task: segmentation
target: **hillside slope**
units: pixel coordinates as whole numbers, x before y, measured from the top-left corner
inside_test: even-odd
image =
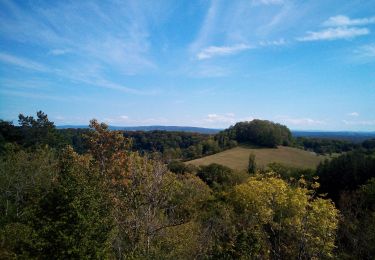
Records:
[[[247,169],[249,154],[252,153],[256,155],[256,162],[258,166],[263,167],[267,166],[270,162],[277,162],[294,167],[309,168],[314,168],[327,157],[322,156],[318,156],[313,153],[299,149],[290,147],[280,146],[277,148],[256,148],[238,147],[215,154],[194,160],[186,162],[187,164],[200,165],[207,165],[212,163],[216,163],[224,165],[234,169]]]

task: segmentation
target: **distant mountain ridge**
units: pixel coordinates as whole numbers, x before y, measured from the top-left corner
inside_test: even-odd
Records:
[[[205,128],[201,127],[181,126],[167,126],[156,125],[152,126],[109,126],[109,129],[113,130],[130,131],[167,131],[188,132],[196,133],[209,134],[215,134],[223,130],[224,129]],[[58,129],[79,128],[88,128],[88,126],[82,125],[60,125],[62,126],[57,126]]]
[[[318,138],[322,138],[342,140],[350,141],[355,142],[361,142],[367,139],[370,139],[375,138],[375,131],[366,132],[352,131],[308,131],[292,130],[292,135],[295,137],[299,137]]]
[[[295,130],[291,130],[293,136],[296,137],[324,138],[344,140],[359,142],[368,139],[375,138],[375,131],[368,132],[350,131],[312,131]],[[198,127],[186,126],[170,126],[154,125],[152,126],[108,126],[111,130],[134,131],[166,131],[189,132],[207,134],[215,134],[225,129],[211,128]],[[56,127],[59,129],[78,128],[88,128],[88,125],[61,125]]]

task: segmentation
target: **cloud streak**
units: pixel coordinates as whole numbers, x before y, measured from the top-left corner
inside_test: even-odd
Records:
[[[347,114],[348,116],[357,117],[359,116],[359,113],[357,112],[352,112]]]
[[[200,60],[208,59],[213,58],[219,56],[224,56],[233,55],[246,50],[253,48],[252,46],[245,44],[235,44],[237,45],[225,46],[210,46],[200,51],[197,55],[197,59]]]
[[[25,98],[30,99],[35,99],[50,100],[66,102],[72,102],[83,101],[79,98],[75,97],[64,97],[53,95],[44,94],[40,93],[31,93],[23,91],[9,90],[2,89],[4,90],[0,90],[0,94],[2,94],[8,96],[13,96]]]
[[[305,36],[297,38],[297,41],[321,41],[328,40],[351,39],[370,34],[370,30],[365,27],[361,27],[359,26],[367,25],[375,23],[375,17],[364,18],[356,19],[352,19],[346,16],[342,15],[337,15],[329,18],[329,19],[322,23],[322,26],[329,28],[318,31],[308,31]]]
[[[301,118],[283,117],[279,117],[277,118],[287,125],[300,126],[312,126],[323,125],[327,123],[325,121],[308,118]]]
[[[254,0],[251,2],[255,5],[279,5],[284,3],[284,0]]]
[[[323,23],[323,26],[332,27],[352,26],[358,26],[371,24],[375,24],[375,16],[367,18],[353,19],[343,15],[339,15],[331,17]]]
[[[303,37],[297,38],[298,41],[317,41],[330,40],[347,39],[351,39],[360,36],[362,36],[370,34],[370,30],[366,28],[361,28],[353,27],[349,28],[343,27],[340,27],[336,28],[329,28],[321,31],[317,31],[315,32],[311,31],[307,32],[307,35]]]
[[[113,71],[133,75],[156,67],[149,54],[149,25],[155,12],[159,14],[158,8],[150,8],[147,3],[133,2],[119,2],[106,5],[101,2],[88,2],[76,1],[68,5],[58,2],[52,5],[35,4],[31,2],[23,5],[5,1],[1,7],[10,16],[0,16],[0,33],[15,41],[23,43],[30,43],[46,49],[45,53],[52,56],[60,56],[74,52],[75,58],[88,63],[101,63]],[[70,66],[72,64],[64,64]]]
[[[134,118],[126,115],[123,115],[119,116],[113,116],[105,118],[103,118],[103,121],[109,124],[114,125],[118,125],[125,126],[123,125],[130,126],[148,125],[163,124],[168,124],[172,122],[168,119],[163,117],[147,118]]]
[[[214,114],[208,114],[206,118],[205,119],[206,122],[211,123],[228,123],[232,124],[236,122],[235,114],[234,113],[230,113],[220,114],[212,113]]]
[[[46,72],[50,70],[45,66],[37,62],[24,58],[17,57],[6,53],[0,53],[0,60],[1,62],[10,64],[16,66],[40,72]]]
[[[259,46],[263,47],[276,46],[282,46],[287,44],[287,41],[284,39],[282,38],[278,40],[271,40],[261,41],[259,42]]]
[[[354,51],[354,52],[358,57],[363,58],[374,58],[375,56],[375,44],[368,44],[370,45],[365,45],[361,46]]]
[[[217,1],[212,1],[203,21],[202,25],[195,40],[190,44],[189,50],[193,53],[195,53],[207,43],[214,29],[217,22],[217,15],[219,8],[219,2]]]
[[[375,126],[375,120],[369,120],[353,121],[344,120],[342,121],[345,125],[349,125],[356,126],[354,125],[361,126]]]
[[[73,52],[69,49],[53,49],[49,51],[48,54],[55,56],[58,56],[67,54]]]
[[[192,77],[193,78],[212,78],[225,77],[230,75],[231,73],[230,69],[221,66],[213,65],[202,64],[202,65],[195,66],[188,69],[187,72],[188,76]]]
[[[152,95],[156,93],[154,91],[150,91],[146,92],[137,90],[137,89],[126,87],[120,84],[110,81],[106,79],[97,72],[94,77],[86,75],[88,73],[84,73],[82,68],[78,71],[62,71],[57,69],[53,70],[48,68],[46,65],[24,58],[19,57],[5,53],[0,53],[0,62],[6,63],[15,66],[39,72],[56,75],[60,77],[86,84],[95,86],[119,91],[132,94],[143,95]]]

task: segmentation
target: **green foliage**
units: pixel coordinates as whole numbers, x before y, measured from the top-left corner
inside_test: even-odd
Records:
[[[188,164],[188,165],[180,161],[174,160],[175,161],[171,161],[168,165],[168,170],[169,170],[174,173],[179,174],[194,173],[197,171],[197,167],[191,164]]]
[[[215,140],[219,141],[218,142],[219,147],[220,147],[223,149],[229,149],[237,146],[238,144],[236,140],[235,141],[235,136],[229,131],[222,131],[215,135]]]
[[[349,141],[324,138],[313,138],[299,137],[295,139],[295,145],[299,147],[302,147],[307,150],[312,151],[318,154],[327,154],[347,152],[359,148],[359,145]]]
[[[3,256],[9,255],[18,258],[44,258],[53,259],[80,258],[101,258],[109,255],[109,245],[111,230],[111,220],[107,218],[106,206],[107,204],[98,188],[98,183],[89,168],[88,158],[78,156],[70,149],[65,150],[58,159],[50,149],[42,149],[29,154],[22,151],[9,153],[1,162],[0,186],[1,190],[1,208],[5,213],[1,218],[0,224],[1,226],[0,239],[3,246],[2,252]]]
[[[206,249],[206,258],[211,259],[236,259],[240,258],[242,252],[237,252],[234,247],[237,235],[235,213],[231,204],[220,194],[216,194],[220,197],[216,197],[206,202],[199,218],[202,227],[201,231],[204,238],[204,242]]]
[[[18,128],[14,126],[11,122],[0,120],[0,153],[4,153],[6,143],[14,143],[14,144],[18,143],[23,139],[21,133]]]
[[[119,131],[109,131],[108,126],[93,120],[89,123],[92,130],[65,132],[62,140],[56,133],[54,126],[41,111],[37,118],[20,116],[21,127],[16,127],[8,122],[0,121],[3,152],[0,157],[0,259],[207,259],[324,259],[333,257],[338,219],[338,211],[330,200],[315,197],[316,191],[310,189],[301,175],[310,177],[310,173],[276,164],[271,165],[270,169],[282,178],[266,173],[250,176],[245,172],[234,171],[224,166],[213,164],[195,169],[171,158],[189,153],[191,157],[214,152],[234,144],[235,132],[228,132],[202,138],[186,134],[187,138],[198,138],[179,149],[180,143],[162,146],[163,161],[152,159],[147,154],[131,151],[132,141]],[[371,164],[372,157],[365,155],[350,155],[331,164],[327,162],[321,166],[327,178],[340,178],[333,170],[351,157],[348,169],[354,170],[356,184],[352,193],[342,193],[342,207],[343,215],[337,252],[340,257],[367,258],[374,253],[374,180],[354,191],[363,180],[359,177]],[[271,133],[278,132],[278,127],[270,126],[270,122],[248,123],[260,131],[264,125]],[[69,146],[61,148],[65,142],[70,143],[76,134],[80,135],[75,146],[80,155]],[[288,136],[281,129],[274,140],[282,140]],[[181,139],[181,134],[173,134],[170,141]],[[345,181],[352,180],[351,175],[344,172]],[[301,180],[292,184],[288,180],[295,177]],[[160,143],[169,143],[166,136]],[[170,162],[167,169],[165,161]]]
[[[241,236],[241,244],[244,237],[248,241],[253,241],[252,245],[248,245],[243,248],[242,256],[250,255],[254,258],[259,257],[266,257],[282,259],[296,259],[329,258],[333,256],[333,252],[338,219],[338,212],[330,201],[319,198],[312,199],[309,191],[304,188],[290,186],[283,180],[270,176],[262,177],[257,176],[251,177],[247,182],[236,187],[233,193],[233,203],[238,220],[237,221]]]
[[[57,174],[57,160],[53,151],[47,148],[40,148],[33,152],[27,152],[12,144],[8,144],[6,147],[6,151],[5,155],[1,157],[0,164],[0,172],[1,210],[4,214],[1,215],[1,224],[7,223],[7,222],[24,215],[25,208],[35,200],[34,196],[36,192],[41,192],[50,190],[52,184],[51,180],[55,178]]]
[[[127,150],[129,140],[125,139],[120,132],[109,131],[107,126],[92,119],[91,124],[94,130],[88,137],[90,153],[94,156],[94,164],[99,170],[104,189],[109,198],[110,203],[109,208],[116,227],[112,244],[113,251],[117,258],[159,258],[167,256],[165,249],[176,245],[172,239],[174,233],[179,233],[184,241],[188,241],[190,236],[194,237],[198,236],[197,229],[194,219],[200,204],[210,193],[209,188],[198,178],[189,174],[178,176],[169,172],[161,162],[150,159],[146,156],[140,156]],[[187,254],[187,248],[180,246],[181,254]],[[185,231],[184,236],[179,228]],[[168,251],[170,256],[176,256]],[[170,229],[175,230],[172,234]],[[194,246],[198,250],[199,246]]]
[[[7,143],[12,143],[17,144],[26,148],[34,149],[41,146],[47,145],[51,147],[61,147],[65,145],[64,141],[61,136],[56,129],[53,122],[49,121],[48,116],[44,113],[42,111],[38,111],[36,120],[33,116],[25,116],[22,114],[19,115],[19,126],[15,126],[10,122],[0,120],[0,152],[4,152],[4,145]]]
[[[297,181],[302,178],[303,178],[310,182],[314,182],[315,172],[315,170],[309,169],[305,169],[301,168],[293,167],[279,163],[269,163],[267,167],[267,171],[270,171],[275,173],[281,177],[283,179],[287,181]]]
[[[320,192],[328,194],[335,202],[339,202],[340,194],[345,191],[354,191],[361,185],[365,184],[370,179],[375,177],[375,158],[359,151],[347,153],[342,155],[329,161],[328,160],[320,164],[317,168],[317,174],[319,177],[321,185]]]
[[[156,131],[125,131],[123,133],[125,137],[133,140],[132,147],[133,151],[137,151],[142,154],[146,152],[157,152],[161,154],[164,161],[169,162],[175,159],[181,159],[188,160],[219,152],[227,147],[222,146],[213,136],[205,134],[182,132]]]
[[[79,128],[75,129],[74,128],[70,128],[68,129],[59,129],[57,130],[59,134],[61,137],[63,144],[64,144],[72,146],[77,153],[82,154],[86,153],[88,149],[87,144],[85,141],[85,136],[89,135],[90,129],[83,129]]]
[[[187,172],[187,167],[183,162],[175,160],[176,161],[171,161],[168,165],[168,169],[172,172],[179,174],[183,174]]]
[[[343,193],[340,199],[340,207],[342,215],[340,229],[339,227],[338,242],[339,247],[338,250],[339,257],[343,259],[372,259],[375,254],[375,178],[372,178],[364,185],[355,191]]]
[[[49,121],[48,117],[43,111],[38,111],[36,120],[33,116],[25,116],[22,114],[19,115],[19,120],[18,120],[20,127],[20,131],[23,137],[23,141],[22,146],[28,147],[38,145],[46,145],[53,146],[60,143],[61,139],[55,127],[53,122]]]
[[[218,164],[211,164],[207,166],[201,166],[197,172],[197,176],[203,180],[206,184],[216,191],[226,190],[232,187],[237,184],[241,183],[248,177],[246,173],[233,170],[225,166]]]
[[[291,144],[292,136],[290,130],[285,126],[265,120],[260,120],[256,119],[249,122],[241,122],[237,123],[233,126],[228,129],[223,131],[221,134],[226,136],[230,139],[235,140],[240,143],[249,143],[255,145],[266,147],[275,147],[279,145],[287,145]]]
[[[374,150],[375,148],[375,139],[368,139],[370,140],[365,140],[362,144],[362,146],[366,149],[370,150]]]

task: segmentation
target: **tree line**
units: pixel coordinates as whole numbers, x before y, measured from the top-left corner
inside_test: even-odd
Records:
[[[84,148],[80,152],[65,142],[45,113],[39,112],[37,118],[20,116],[20,127],[12,128],[12,124],[1,122],[0,187],[0,258],[54,259],[97,258],[126,259],[130,258],[163,259],[252,259],[256,258],[277,259],[310,259],[314,258],[371,259],[375,252],[375,157],[369,141],[367,151],[361,148],[320,164],[316,171],[294,168],[274,163],[265,169],[257,169],[254,156],[249,156],[249,171],[237,171],[218,164],[196,167],[173,161],[167,166],[162,159],[134,149],[134,138],[125,137],[122,131],[110,131],[106,125],[95,120],[90,121],[90,130],[83,131],[78,143]],[[222,140],[229,140],[225,134]]]
[[[186,172],[182,174],[170,172],[163,162],[131,150],[131,140],[118,131],[110,131],[106,125],[95,120],[90,121],[91,130],[84,137],[86,151],[80,155],[71,146],[51,145],[47,141],[55,132],[53,123],[49,123],[47,116],[40,114],[38,119],[28,119],[32,124],[25,125],[36,143],[23,146],[15,142],[3,142],[0,163],[0,225],[0,258],[45,258],[50,259],[95,258],[206,259],[253,258],[299,258],[303,259],[333,257],[338,219],[338,212],[332,202],[316,195],[313,187],[303,184],[293,185],[271,173],[265,174],[238,172],[219,165],[213,165],[201,168],[195,173]],[[33,124],[43,115],[46,122],[39,124]],[[34,135],[33,130],[43,134]],[[42,136],[49,137],[43,141]]]
[[[240,122],[229,128],[214,135],[182,132],[156,131],[122,131],[124,137],[131,139],[132,143],[131,150],[143,153],[152,154],[166,162],[174,160],[181,160],[185,161],[194,159],[209,155],[229,149],[241,144],[249,145],[259,147],[276,147],[279,145],[285,145],[292,146],[315,152],[319,154],[327,154],[347,152],[359,149],[374,150],[374,140],[366,140],[361,144],[340,140],[317,138],[309,138],[301,137],[293,138],[289,129],[285,126],[268,121],[258,119],[247,122]],[[30,116],[19,115],[19,126],[14,125],[10,122],[0,120],[0,145],[6,141],[15,142],[25,147],[27,147],[34,143],[40,143],[47,144],[52,147],[70,145],[80,154],[87,152],[83,138],[92,130],[88,129],[57,129],[50,126],[46,120],[46,116],[42,111],[38,111],[37,118]]]

